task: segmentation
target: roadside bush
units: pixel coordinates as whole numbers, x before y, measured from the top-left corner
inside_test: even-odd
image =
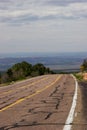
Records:
[[[6,73],[2,75],[1,80],[2,84],[3,83],[19,80],[24,79],[27,77],[33,77],[46,74],[53,73],[50,69],[45,67],[43,64],[39,63],[33,66],[31,64],[24,61],[20,63],[18,63],[14,65],[10,68],[8,69]]]
[[[83,80],[83,75],[78,73],[79,74],[74,74],[74,75],[77,79],[78,80],[80,81]]]

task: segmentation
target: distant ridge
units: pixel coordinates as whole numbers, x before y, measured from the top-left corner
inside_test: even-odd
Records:
[[[50,68],[52,70],[56,70],[60,71],[64,70],[62,71],[77,70],[75,71],[79,70],[81,63],[82,65],[83,60],[87,58],[87,52],[81,53],[83,52],[79,53],[81,52],[77,53],[17,53],[16,55],[12,54],[14,55],[8,54],[7,56],[6,54],[2,55],[0,53],[0,71],[4,71],[11,67],[13,65],[20,62],[25,61],[31,63],[33,65],[37,63],[41,63],[45,65],[45,66]],[[20,54],[19,56],[17,55]]]

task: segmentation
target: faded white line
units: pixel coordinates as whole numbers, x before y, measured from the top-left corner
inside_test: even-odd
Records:
[[[73,79],[74,77],[75,83],[75,91],[73,99],[71,108],[69,114],[65,123],[65,125],[63,129],[64,130],[71,130],[73,120],[74,116],[75,108],[76,108],[77,96],[78,83],[75,77],[72,75]]]

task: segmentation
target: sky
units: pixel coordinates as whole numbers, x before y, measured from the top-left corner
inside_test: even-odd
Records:
[[[86,52],[87,48],[87,0],[0,0],[0,53],[6,53],[11,52],[9,53],[26,52]]]

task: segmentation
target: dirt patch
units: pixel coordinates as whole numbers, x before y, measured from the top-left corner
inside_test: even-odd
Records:
[[[75,112],[75,116],[73,124],[72,130],[87,130],[87,82],[79,82],[78,93],[78,97],[77,104]]]
[[[83,75],[83,79],[86,80],[87,80],[87,73],[84,73]]]

